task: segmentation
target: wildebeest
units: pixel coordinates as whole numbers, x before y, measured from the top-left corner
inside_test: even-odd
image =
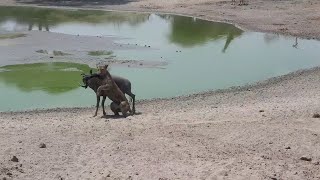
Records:
[[[82,80],[84,84],[85,85],[81,87],[87,88],[88,86],[97,94],[97,98],[96,111],[95,115],[96,117],[100,101],[100,96],[104,97],[103,98],[102,103],[103,110],[103,114],[106,115],[106,113],[104,107],[105,100],[107,96],[106,95],[108,94],[105,94],[108,89],[106,89],[106,85],[103,89],[103,87],[100,88],[100,95],[97,89],[101,86],[106,84],[103,82],[103,78],[102,78],[98,76],[92,75],[92,70],[91,70],[89,75],[82,74],[83,77]],[[129,80],[122,77],[116,76],[111,75],[111,77],[123,94],[125,94],[129,95],[132,99],[132,114],[135,114],[135,96],[136,95],[131,92],[131,83]],[[121,107],[125,106],[123,103],[119,102],[115,102],[116,101],[115,99],[108,96],[113,102],[110,106],[111,106],[111,110],[116,114],[114,115],[118,115],[121,105],[123,106]]]

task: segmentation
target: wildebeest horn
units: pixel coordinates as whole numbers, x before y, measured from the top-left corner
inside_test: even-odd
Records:
[[[87,88],[87,86],[83,85],[80,83],[79,82],[79,86],[85,88]]]

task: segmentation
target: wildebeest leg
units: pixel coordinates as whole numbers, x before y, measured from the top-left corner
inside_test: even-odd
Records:
[[[135,114],[135,94],[134,94],[130,92],[126,93],[131,97],[133,102],[132,109],[132,114]]]
[[[103,109],[103,115],[106,116],[105,108],[105,104],[106,96],[103,96],[102,104],[101,105]]]
[[[100,102],[100,96],[97,96],[96,110],[94,116],[92,117],[96,117],[97,115],[98,110]]]

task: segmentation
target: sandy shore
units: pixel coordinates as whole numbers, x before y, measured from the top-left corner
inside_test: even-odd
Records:
[[[319,91],[320,75],[320,69],[316,68],[276,78],[250,86],[169,99],[163,99],[139,102],[136,109],[143,114],[118,119],[92,118],[95,109],[89,108],[60,109],[14,113],[0,113],[0,177],[18,179],[196,179],[320,179],[320,119],[311,117],[315,113],[320,111]],[[19,162],[11,162],[13,155],[18,158]],[[40,143],[46,143],[46,148],[39,148]],[[300,159],[304,157],[309,161]]]
[[[151,12],[173,13],[198,17],[204,19],[226,22],[238,25],[244,29],[257,31],[272,32],[283,34],[288,34],[299,37],[320,39],[320,2],[317,0],[297,0],[283,1],[261,0],[246,0],[247,5],[239,6],[239,0],[237,0],[236,5],[232,5],[231,0],[172,0],[168,1],[160,0],[136,0],[132,1],[122,0],[108,0],[101,3],[75,3],[68,3],[68,1],[53,2],[30,0],[20,0],[18,4],[15,0],[1,0],[0,5],[31,5],[68,7],[85,8],[90,8],[106,10],[119,10],[128,11]]]
[[[320,179],[320,119],[312,117],[314,113],[320,113],[320,67],[309,70],[294,73],[249,86],[168,99],[142,101],[137,104],[137,109],[141,114],[126,118],[114,119],[92,118],[95,109],[89,108],[60,109],[12,113],[0,113],[0,178],[13,179],[155,179],[258,179]],[[214,0],[187,1],[177,0],[173,1],[139,0],[134,2],[116,6],[104,5],[103,8],[110,9],[147,11],[163,11],[194,15],[210,19],[233,22],[249,29],[287,33],[307,37],[320,38],[319,2],[315,0],[303,1],[249,1],[249,6],[232,6],[230,2]],[[16,4],[11,0],[4,0],[2,4]],[[13,156],[18,157],[18,162],[11,161]],[[45,143],[46,148],[40,148],[40,143]]]

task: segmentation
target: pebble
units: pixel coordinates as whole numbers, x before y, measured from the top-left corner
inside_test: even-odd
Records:
[[[40,143],[39,147],[42,148],[46,148],[46,144],[42,143]]]
[[[300,158],[300,160],[307,161],[312,161],[312,158],[306,157],[304,156]]]
[[[18,158],[15,156],[13,156],[11,160],[11,161],[15,162],[19,162]]]
[[[284,148],[287,149],[291,149],[291,147],[287,146],[289,147]]]
[[[320,114],[316,113],[315,114],[314,113],[312,117],[315,118],[320,118]]]

